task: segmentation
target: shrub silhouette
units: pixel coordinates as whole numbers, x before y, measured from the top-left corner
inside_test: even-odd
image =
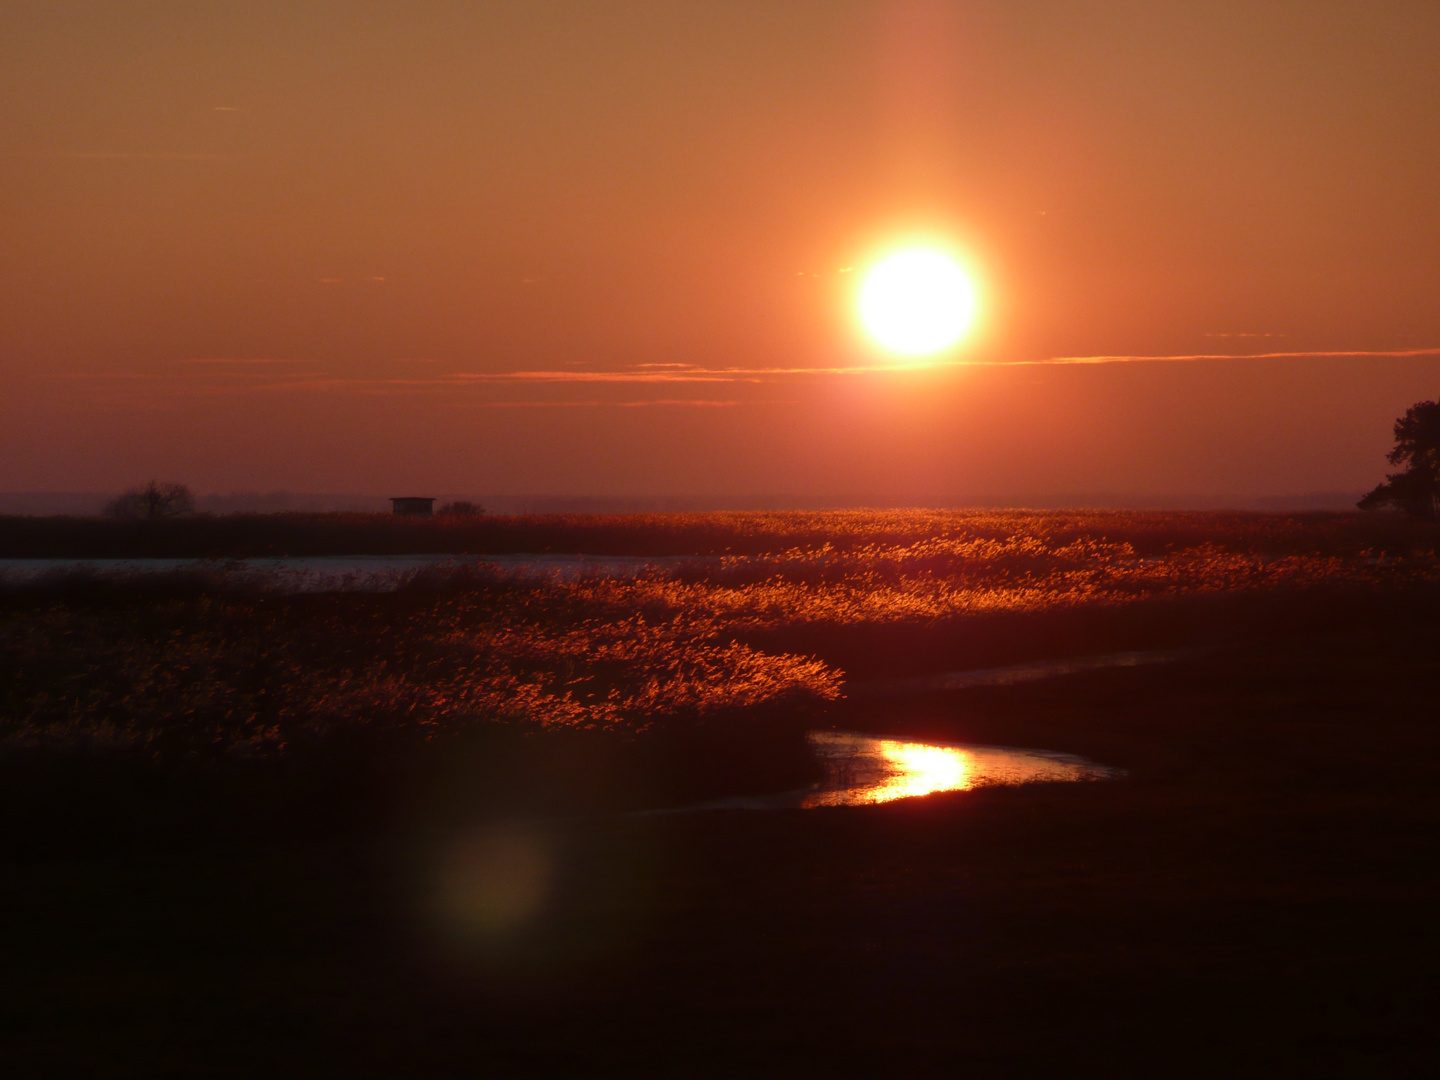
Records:
[[[186,485],[174,483],[161,484],[152,480],[143,487],[130,489],[106,505],[105,512],[106,517],[122,520],[150,520],[180,516],[194,511],[194,497]]]
[[[442,516],[456,516],[464,517],[484,515],[485,507],[471,501],[460,500],[443,504],[438,510],[438,514]]]
[[[1411,406],[1404,415],[1396,420],[1394,428],[1395,446],[1386,457],[1392,465],[1405,465],[1403,471],[1388,475],[1386,481],[1365,495],[1357,504],[1360,509],[1369,510],[1388,505],[1397,507],[1416,520],[1435,521],[1437,483],[1440,479],[1440,401],[1423,401]]]

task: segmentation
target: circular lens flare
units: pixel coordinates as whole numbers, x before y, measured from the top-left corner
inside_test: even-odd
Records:
[[[930,248],[911,248],[883,258],[866,276],[858,298],[861,321],[872,337],[887,350],[910,356],[935,354],[955,344],[970,327],[976,312],[975,287],[963,268],[948,255]]]

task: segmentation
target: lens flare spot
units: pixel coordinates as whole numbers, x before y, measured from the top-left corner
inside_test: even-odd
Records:
[[[439,866],[435,894],[437,912],[443,924],[452,932],[467,937],[494,938],[519,929],[537,914],[547,898],[553,878],[554,864],[551,847],[537,831],[519,825],[491,826],[459,839],[448,848]]]

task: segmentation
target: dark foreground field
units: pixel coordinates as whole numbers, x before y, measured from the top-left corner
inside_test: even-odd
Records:
[[[839,595],[830,576],[783,567],[751,586],[853,613],[843,618],[756,619],[757,598],[735,599],[745,568],[682,601],[706,609],[703,632],[687,622],[623,664],[586,668],[564,651],[495,655],[512,609],[561,626],[588,604],[586,650],[609,641],[608,591],[556,594],[488,581],[377,598],[258,598],[172,581],[165,595],[58,584],[6,599],[9,691],[0,1062],[7,1075],[159,1076],[812,1075],[1406,1076],[1429,1072],[1440,946],[1440,729],[1436,729],[1440,600],[1424,573],[1375,581],[1335,572],[1257,583],[1205,548],[1227,587],[1189,588],[1177,562],[1166,586],[1068,601],[1053,577],[1071,564],[1005,564],[1003,587],[1022,594],[1048,580],[1045,603],[995,604],[1000,578],[965,581],[991,599],[967,609],[885,619]],[[805,724],[1064,750],[1129,769],[1126,781],[982,790],[861,808],[782,812],[629,813],[639,804],[789,780],[805,766],[787,757]],[[387,691],[413,695],[419,671],[453,689],[456,671],[436,661],[440,644],[490,657],[473,678],[575,679],[589,689],[574,729],[547,730],[530,715],[475,719],[494,699],[477,696],[452,723],[476,729],[468,742],[415,731],[403,708],[357,751],[351,714],[323,697],[274,695],[295,676],[251,650],[259,637],[380,617],[420,644],[379,654],[340,633],[333,649],[289,641],[298,655],[363,704],[376,700],[370,665],[400,672]],[[1177,652],[1173,662],[941,694],[897,693],[885,677],[1150,646]],[[642,690],[663,672],[746,676],[778,693],[718,702]],[[867,584],[886,610],[938,595],[929,583],[904,574]],[[278,724],[317,755],[351,763],[365,779],[339,782],[283,739],[256,736]],[[160,666],[140,704],[107,682]],[[1339,553],[1357,567],[1391,559],[1368,548]],[[242,724],[214,702],[247,694]],[[844,672],[843,696],[831,700],[826,672]],[[203,668],[200,690],[169,669]],[[645,585],[679,601],[683,581]],[[70,676],[35,659],[64,655]]]

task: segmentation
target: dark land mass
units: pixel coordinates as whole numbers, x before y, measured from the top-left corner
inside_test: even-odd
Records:
[[[0,516],[0,558],[155,558],[220,559],[277,556],[568,553],[641,556],[750,555],[829,544],[842,550],[870,544],[900,544],[931,536],[1010,537],[1020,530],[1039,530],[1055,538],[1101,535],[1131,543],[1144,555],[1205,542],[1252,552],[1353,551],[1366,546],[1392,552],[1435,547],[1435,535],[1395,514],[1211,512],[1163,512],[989,510],[799,511],[624,514],[452,515],[417,517],[356,513],[303,513],[200,515],[170,519],[121,521],[100,518]]]
[[[104,708],[130,717],[129,740],[71,739],[49,719],[45,695],[89,693],[125,665],[102,646],[119,634],[145,652],[169,634],[225,632],[226,651],[251,647],[252,633],[287,634],[306,671],[359,670],[376,621],[411,627],[436,601],[421,588],[383,596],[255,597],[176,578],[159,585],[54,582],[6,594],[9,715],[40,727],[11,736],[4,752],[2,1067],[9,1076],[941,1075],[1386,1076],[1422,1074],[1433,1060],[1440,901],[1440,729],[1436,722],[1440,596],[1429,583],[1225,592],[914,623],[739,627],[733,638],[770,655],[782,647],[844,669],[857,692],[832,702],[799,692],[755,707],[671,712],[628,727],[550,733],[517,723],[417,739],[399,716],[361,739],[344,722],[292,729],[308,752],[205,750],[224,735],[221,712],[185,728],[184,698],[157,720],[117,695]],[[774,790],[807,778],[799,735],[822,727],[1068,751],[1129,770],[1125,780],[976,790],[866,807],[780,812],[633,813],[743,790]],[[529,916],[501,931],[445,916],[446,870],[498,829],[545,850],[554,879]],[[946,693],[897,693],[874,684],[898,676],[1144,647],[1178,651],[1174,662]],[[245,660],[241,676],[212,665],[205,678],[270,702],[287,679]],[[480,585],[485,605],[573,602]],[[385,670],[435,670],[430,652],[390,649]],[[301,647],[314,628],[350,623],[355,636]],[[180,694],[172,677],[151,698]]]

